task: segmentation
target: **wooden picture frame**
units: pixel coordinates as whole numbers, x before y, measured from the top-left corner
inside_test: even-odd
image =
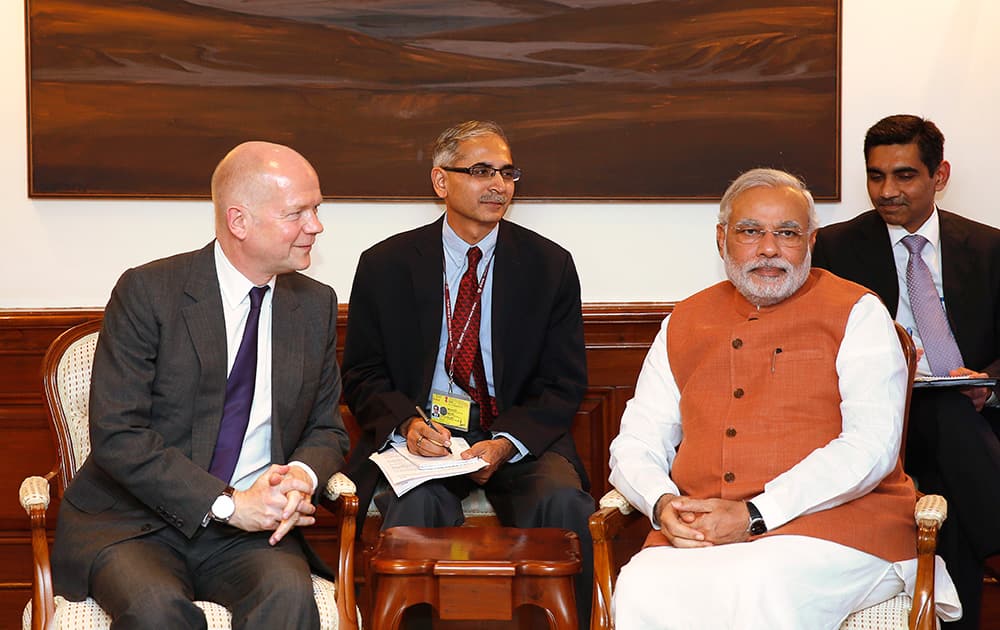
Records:
[[[424,199],[432,197],[429,149],[440,130],[472,118],[495,120],[506,130],[516,163],[526,173],[518,185],[519,200],[715,200],[741,171],[762,165],[782,168],[803,176],[819,201],[840,199],[840,1],[722,0],[629,2],[624,0],[409,2],[398,0],[307,1],[303,0],[27,0],[29,196],[48,197],[206,198],[214,164],[242,140],[261,139],[288,144],[303,153],[318,169],[324,194],[335,199]]]

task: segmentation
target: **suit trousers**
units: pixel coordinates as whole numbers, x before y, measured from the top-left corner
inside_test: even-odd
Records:
[[[147,628],[153,630],[168,628],[206,628],[205,616],[192,600],[206,600],[219,603],[231,611],[233,629],[319,628],[319,616],[314,599],[309,566],[303,551],[300,536],[294,531],[273,547],[268,542],[270,532],[247,532],[213,522],[191,539],[170,527],[109,546],[99,553],[91,569],[91,595],[113,619],[112,630]]]
[[[949,515],[940,533],[938,554],[945,560],[963,605],[963,618],[948,628],[979,628],[984,560],[1000,551],[1000,424],[1000,409],[986,408],[981,412],[976,411],[969,398],[954,389],[914,390],[910,409],[905,464],[906,471],[913,476],[922,492],[943,494],[949,502]]]
[[[570,462],[557,453],[546,452],[537,458],[529,457],[500,467],[483,488],[502,525],[521,528],[544,527],[562,528],[575,532],[580,540],[583,569],[576,582],[576,602],[581,627],[588,627],[593,587],[593,550],[588,525],[595,503],[590,494],[582,490],[581,480]],[[375,502],[383,516],[383,529],[398,526],[436,527],[459,526],[465,521],[460,502],[477,486],[465,475],[426,482],[398,498],[390,488],[376,495]]]

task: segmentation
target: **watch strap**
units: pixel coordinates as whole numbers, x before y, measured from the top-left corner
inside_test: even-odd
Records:
[[[760,535],[767,532],[767,527],[760,511],[751,501],[745,501],[749,514],[749,521],[747,531],[752,535]]]

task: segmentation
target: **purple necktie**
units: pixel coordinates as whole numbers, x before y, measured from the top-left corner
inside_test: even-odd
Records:
[[[229,483],[235,470],[248,424],[255,388],[257,362],[258,326],[262,301],[269,287],[252,287],[249,293],[251,303],[241,343],[227,381],[223,414],[213,455],[209,469],[210,473]]]
[[[951,370],[963,366],[963,359],[947,320],[941,299],[938,294],[930,271],[921,255],[921,251],[928,241],[922,236],[914,234],[903,238],[902,242],[909,252],[906,274],[906,278],[910,304],[923,348],[932,372],[933,376],[947,376]]]

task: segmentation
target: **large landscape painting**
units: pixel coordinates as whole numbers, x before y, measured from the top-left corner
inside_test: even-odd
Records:
[[[778,166],[802,175],[820,199],[839,198],[839,0],[658,0],[645,2],[602,0],[28,0],[29,179],[31,196],[160,197],[206,197],[212,167],[229,148],[246,139],[266,139],[291,145],[315,163],[328,198],[409,199],[430,197],[429,148],[438,132],[453,123],[472,118],[496,120],[505,128],[524,176],[517,188],[521,199],[675,200],[717,198],[739,172],[755,166]]]

